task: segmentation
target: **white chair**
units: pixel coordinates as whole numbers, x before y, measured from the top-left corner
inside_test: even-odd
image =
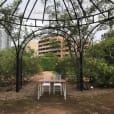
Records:
[[[54,81],[55,81],[53,85],[53,94],[55,94],[55,92],[59,90],[61,94],[61,96],[63,91],[62,87],[63,89],[62,84],[63,83],[59,82],[61,79],[61,75],[57,75],[54,77]]]
[[[41,86],[42,86],[41,89],[42,92],[41,92],[43,96],[44,91],[48,90],[46,91],[48,91],[50,96],[51,91],[51,83],[47,80],[44,79],[44,81]]]

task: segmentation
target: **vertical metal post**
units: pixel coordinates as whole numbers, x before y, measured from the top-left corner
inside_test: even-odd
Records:
[[[23,81],[22,83],[23,79],[22,76],[23,78],[23,49],[20,55],[20,90],[22,87]]]
[[[23,66],[22,60],[22,56],[21,54],[20,61],[20,88],[22,88],[22,71],[23,73],[22,69],[23,70],[22,66]]]
[[[83,91],[83,87],[84,89],[83,84],[83,51],[81,49],[80,54],[80,61],[79,59],[80,63],[80,91]]]
[[[16,92],[19,92],[19,69],[20,65],[19,56],[19,52],[16,52]]]
[[[83,46],[82,41],[82,37],[80,27],[80,23],[78,19],[77,22],[79,34],[80,43],[79,41],[80,45],[79,43],[79,51],[78,49],[79,53],[79,83],[80,89],[79,87],[80,91],[83,91],[83,87],[84,89],[83,84],[83,48],[82,44]]]

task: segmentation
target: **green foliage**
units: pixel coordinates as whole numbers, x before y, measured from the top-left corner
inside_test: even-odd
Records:
[[[109,38],[108,40],[108,38],[104,40],[97,44],[96,44],[88,50],[88,51],[85,58],[84,75],[88,77],[92,77],[92,78],[94,82],[97,86],[108,87],[112,85],[113,83],[114,85],[114,42],[113,38]]]
[[[76,77],[74,77],[74,73],[75,75],[74,70],[74,66],[73,65],[70,57],[66,57],[62,59],[58,59],[57,56],[53,55],[55,54],[49,53],[47,54],[43,55],[45,56],[40,56],[39,59],[39,63],[42,69],[44,70],[53,71],[57,72],[57,73],[62,75],[62,78],[67,78],[69,80],[74,81]]]
[[[98,59],[104,59],[107,63],[112,64],[114,64],[114,38],[108,38],[104,40],[97,44],[96,44],[88,50],[87,54],[89,55],[87,56],[91,56]]]
[[[29,49],[30,50],[25,51],[23,55],[23,75],[25,76],[29,76],[34,74],[40,72],[41,69],[39,65],[39,61],[38,57],[32,55],[34,54],[33,50]]]
[[[14,27],[13,24],[12,23],[14,22],[15,22],[16,18],[12,17],[11,15],[14,10],[16,7],[19,1],[20,0],[14,0],[12,4],[10,4],[3,8],[2,6],[0,9],[0,14],[3,15],[1,19],[5,20],[3,21],[2,22],[1,20],[0,25],[1,23],[5,25],[5,28],[6,26],[8,30],[9,28],[9,31],[12,31]],[[8,22],[10,21],[11,22],[13,22],[11,23]]]
[[[91,58],[86,58],[86,67],[84,67],[85,72],[84,74],[88,77],[90,78],[91,77],[93,82],[94,82],[95,85],[102,87],[107,87],[111,86],[111,85],[114,81],[114,66],[108,64],[103,60],[96,59],[94,58],[95,59]]]
[[[49,53],[44,55],[40,57],[39,58],[39,64],[40,64],[42,69],[45,70],[53,71],[55,68],[57,61],[58,61],[57,56],[53,55],[55,54]]]
[[[59,60],[56,65],[55,70],[57,72],[62,75],[62,79],[63,78],[68,78],[68,80],[74,80],[74,76],[71,74],[75,74],[74,71],[74,66],[73,65],[70,57],[66,57],[64,58]],[[66,76],[67,76],[68,77],[66,77]]]
[[[14,48],[9,48],[11,49],[7,49],[0,51],[0,85],[6,85],[12,82],[13,80],[13,82],[15,81],[16,65],[15,52]],[[40,68],[38,62],[38,58],[33,56],[32,52],[29,50],[30,51],[25,51],[25,52],[23,56],[23,76],[26,77],[24,76],[29,76],[35,73],[40,72]]]
[[[108,39],[114,36],[114,30],[109,30],[109,31],[105,33],[102,35],[102,39]],[[112,23],[112,25],[113,25],[113,24]]]
[[[14,71],[15,67],[15,56],[14,55],[15,53],[13,49],[6,49],[8,50],[4,50],[0,51],[0,83],[4,82],[2,83],[4,83],[5,80],[5,83],[10,81],[11,80],[15,78],[14,76],[15,74],[15,69]]]

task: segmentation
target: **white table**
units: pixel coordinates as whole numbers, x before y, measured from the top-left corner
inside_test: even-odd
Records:
[[[66,100],[66,80],[44,80],[46,81],[42,80],[38,80],[38,87],[37,85],[38,89],[38,97],[37,95],[38,101],[42,95],[42,85],[44,82],[48,82],[51,83],[52,87],[54,83],[61,83],[62,84],[63,92],[64,100]]]

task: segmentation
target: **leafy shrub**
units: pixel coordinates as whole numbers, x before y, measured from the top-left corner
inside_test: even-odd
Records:
[[[56,64],[58,60],[56,56],[54,54],[50,53],[44,55],[40,57],[39,58],[39,63],[43,71],[44,69],[46,72],[46,70],[50,71],[54,71]]]
[[[3,84],[7,83],[15,78],[15,69],[14,71],[15,67],[15,58],[14,53],[15,53],[13,49],[6,49],[8,50],[4,50],[0,51],[0,81],[1,85],[5,85]]]
[[[0,85],[3,86],[7,85],[8,84],[13,82],[11,81],[15,82],[16,68],[16,63],[15,54],[15,50],[14,48],[10,48],[10,49],[1,50],[0,53]],[[24,76],[29,76],[35,73],[40,72],[40,67],[38,61],[38,57],[33,56],[33,52],[32,54],[30,50],[26,52],[25,52],[23,56],[23,76],[26,77]]]
[[[32,53],[30,49],[29,51],[25,52],[23,56],[23,74],[25,77],[28,76],[32,75],[41,71],[40,64],[39,66],[39,61],[38,57],[32,55],[34,54]]]
[[[87,63],[85,69],[85,74],[88,76],[92,77],[93,81],[96,86],[105,87],[110,87],[113,82],[114,84],[114,66],[108,64],[103,60],[101,60],[90,58],[86,60]]]
[[[107,87],[114,85],[114,38],[108,38],[106,39],[105,39],[98,43],[93,45],[90,49],[86,51],[85,59],[84,70],[84,74],[89,77],[92,77],[93,80],[96,85],[96,86]]]
[[[73,65],[70,57],[64,57],[64,58],[59,60],[56,65],[55,70],[57,72],[62,75],[62,78],[66,78],[72,82],[73,80],[73,83],[76,77],[74,77],[74,73],[75,75],[74,70],[74,66]]]

